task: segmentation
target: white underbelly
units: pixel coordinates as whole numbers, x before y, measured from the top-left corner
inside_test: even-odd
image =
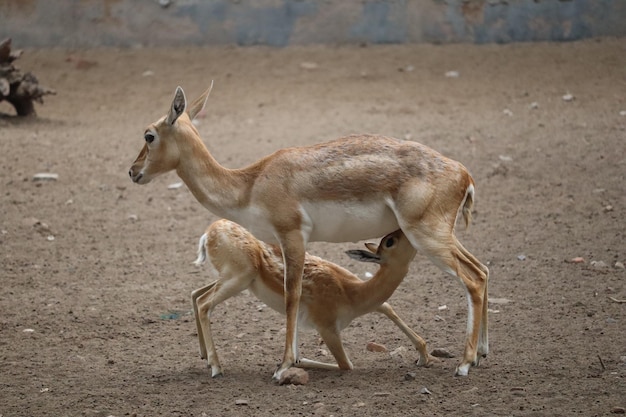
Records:
[[[393,212],[384,202],[379,200],[367,202],[356,201],[346,202],[306,202],[302,204],[304,216],[304,221],[311,225],[308,241],[343,242],[354,242],[381,237],[398,229],[398,222]]]
[[[252,293],[260,300],[272,309],[284,315],[285,313],[285,309],[284,296],[273,291],[261,283],[260,279],[256,279],[252,283],[249,288]],[[308,308],[304,303],[300,303],[299,307],[297,320],[300,329],[307,330],[314,328],[316,328],[308,313]]]

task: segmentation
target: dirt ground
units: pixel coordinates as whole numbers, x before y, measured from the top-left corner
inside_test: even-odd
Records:
[[[37,107],[38,118],[17,120],[7,103],[0,104],[0,416],[453,416],[610,416],[626,407],[626,304],[616,302],[626,298],[626,39],[605,39],[561,44],[365,46],[266,48],[106,49],[73,51],[61,49],[27,50],[17,66],[34,72],[42,84],[59,91]],[[445,348],[457,356],[429,369],[414,367],[417,354],[403,334],[381,315],[367,315],[355,321],[342,334],[355,369],[349,372],[312,371],[306,386],[277,386],[270,378],[282,356],[284,318],[245,293],[218,307],[213,317],[214,332],[225,375],[213,380],[199,354],[196,330],[191,314],[190,292],[213,279],[207,269],[192,266],[198,237],[216,217],[201,207],[185,187],[168,188],[179,181],[173,172],[143,187],[132,184],[126,173],[143,143],[144,126],[165,114],[178,84],[194,99],[215,79],[215,87],[197,128],[216,159],[229,168],[241,167],[282,147],[315,143],[352,133],[378,133],[422,142],[467,165],[476,180],[477,192],[473,226],[457,234],[466,247],[490,267],[490,355],[465,378],[452,376],[463,347],[467,309],[463,288],[419,254],[390,303],[432,348]],[[343,265],[362,277],[374,267],[348,260],[342,250],[362,245],[313,243],[308,251]],[[330,361],[314,332],[301,333],[301,350],[305,356]],[[387,346],[388,354],[366,351],[369,340]],[[59,174],[56,181],[33,181],[33,175],[44,172]]]

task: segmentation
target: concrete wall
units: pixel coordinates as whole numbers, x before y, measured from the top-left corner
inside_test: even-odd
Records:
[[[626,0],[318,0],[0,0],[0,38],[13,37],[15,47],[40,46],[90,47],[100,45],[113,46],[207,44],[269,45],[276,46],[321,43],[352,43],[461,42],[480,43],[548,40],[553,41],[574,40],[598,36],[626,36]]]

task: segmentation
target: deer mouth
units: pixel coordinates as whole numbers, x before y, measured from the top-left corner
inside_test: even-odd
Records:
[[[141,182],[140,182],[143,177],[144,176],[142,172],[140,172],[137,174],[133,176],[133,175],[132,171],[129,171],[129,175],[131,179],[134,183],[141,184],[143,183]]]

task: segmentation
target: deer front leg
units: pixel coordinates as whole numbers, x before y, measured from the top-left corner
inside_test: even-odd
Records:
[[[396,325],[412,342],[419,354],[419,358],[417,362],[417,366],[429,367],[433,362],[438,362],[438,359],[428,354],[425,341],[415,332],[400,318],[389,304],[385,301],[376,311],[383,314],[393,321]]]
[[[285,347],[283,361],[273,375],[273,379],[278,381],[283,372],[297,363],[298,357],[297,337],[298,335],[297,320],[302,287],[302,276],[304,267],[305,249],[305,244],[303,236],[300,230],[295,230],[284,235],[280,240],[284,264],[284,293],[286,320],[286,334]]]

